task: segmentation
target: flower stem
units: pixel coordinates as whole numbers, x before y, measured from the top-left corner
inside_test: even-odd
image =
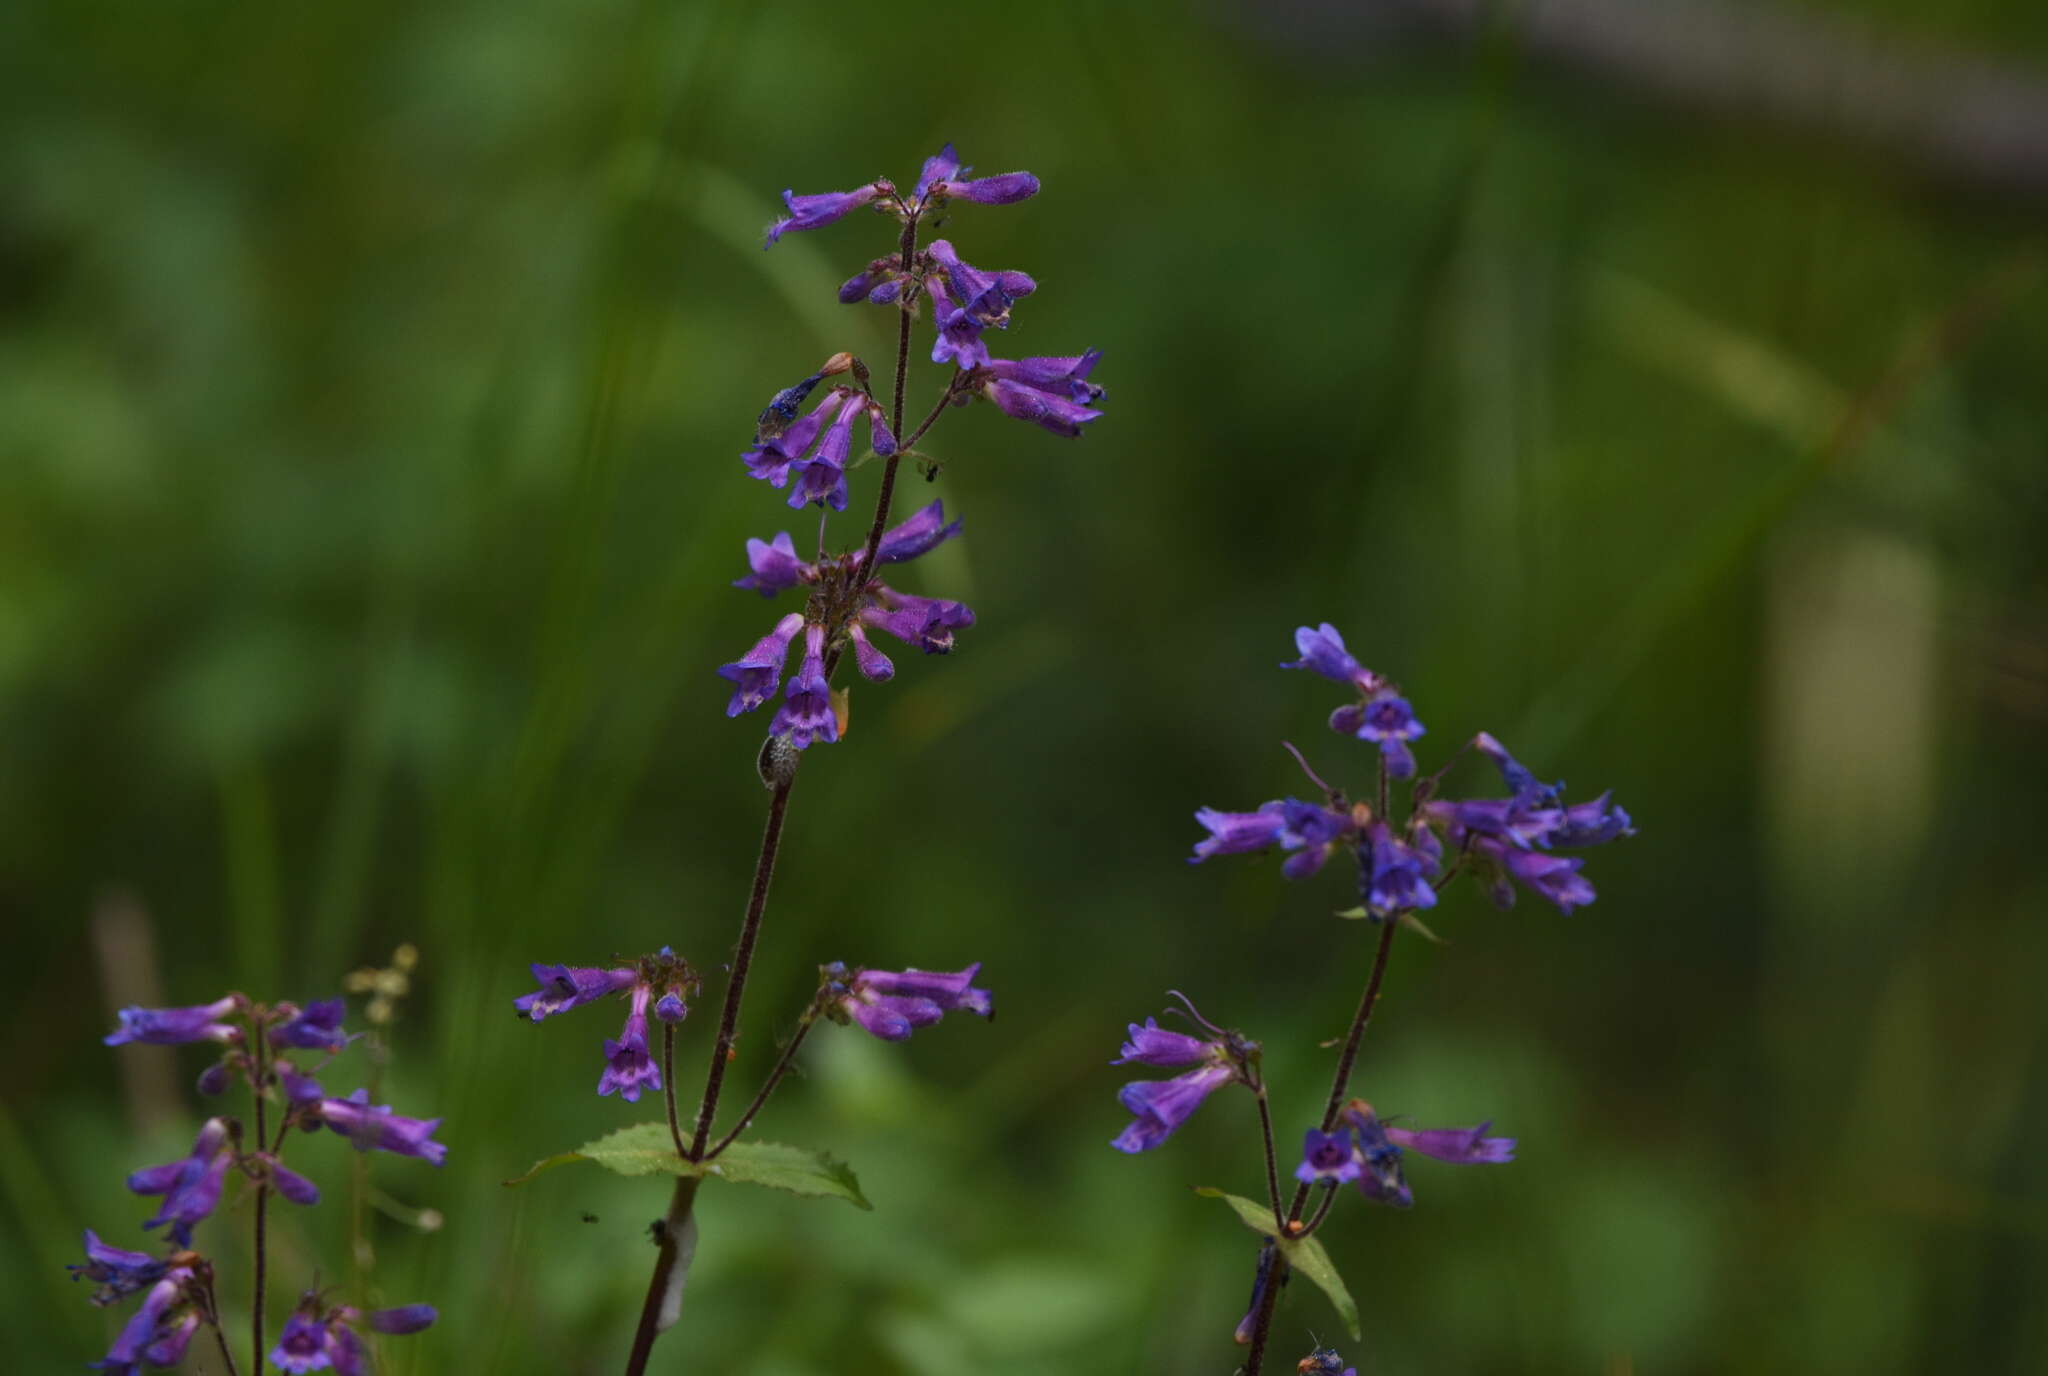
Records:
[[[626,1368],[626,1376],[643,1376],[656,1339],[679,1315],[682,1288],[695,1246],[694,1200],[701,1181],[700,1177],[682,1177],[677,1179],[668,1212],[659,1223],[657,1241],[659,1250]]]
[[[707,1161],[715,1158],[726,1149],[751,1122],[787,1072],[814,1022],[814,1010],[808,1007],[793,1035],[759,1091],[731,1129],[705,1151],[702,1159]]]
[[[959,383],[965,375],[965,370],[957,369],[936,404],[910,436],[899,441],[899,449],[910,449],[923,437],[942,414],[959,391]]]
[[[859,566],[865,581],[872,581],[875,556],[888,520],[901,453],[908,445],[899,441],[897,449],[885,462],[874,516],[865,546],[865,553]],[[911,302],[906,299],[899,308],[899,333],[891,417],[891,433],[901,436],[912,329]],[[899,243],[901,269],[907,274],[910,270],[916,247],[917,222],[913,217],[905,223]],[[929,420],[919,430],[919,436],[931,424]]]
[[[1279,1292],[1288,1275],[1289,1267],[1285,1254],[1276,1246],[1265,1288],[1260,1297],[1255,1316],[1249,1351],[1241,1376],[1260,1376],[1265,1352]]]
[[[211,1265],[202,1267],[205,1307],[204,1320],[213,1331],[226,1371],[226,1376],[238,1376],[238,1368],[222,1325],[219,1305]]]
[[[672,1140],[679,1158],[686,1158],[687,1153],[679,1122],[676,1100],[674,1066],[674,1025],[664,1020],[662,1024],[662,1074],[667,1120]]]
[[[1276,1225],[1284,1232],[1287,1220],[1282,1210],[1278,1180],[1275,1142],[1267,1093],[1262,1083],[1256,1092],[1264,1152],[1269,1198]]]
[[[257,1184],[253,1209],[252,1370],[261,1373],[264,1363],[267,1205],[267,1176]],[[252,1017],[250,1021],[254,1134],[259,1151],[267,1148],[267,1105],[265,1091],[268,1074],[267,1049],[267,1026],[263,1017]]]
[[[1333,1080],[1320,1129],[1327,1134],[1334,1126],[1344,1103],[1362,1037],[1370,1020],[1380,992],[1397,924],[1391,919],[1381,924],[1380,937],[1369,976],[1353,1019]],[[1244,1370],[1245,1376],[1258,1376],[1275,1298],[1286,1271],[1285,1257],[1275,1258],[1273,1275],[1255,1321],[1250,1355]],[[1300,1219],[1312,1187],[1306,1182],[1298,1186],[1282,1226],[1284,1232],[1288,1223]],[[1327,1212],[1328,1198],[1316,1221]]]
[[[1299,1235],[1305,1237],[1311,1235],[1320,1227],[1330,1212],[1337,1192],[1336,1182],[1330,1182],[1326,1187],[1324,1196],[1318,1204],[1315,1212],[1305,1223]]]
[[[774,787],[748,904],[721,1015],[721,1021],[689,1150],[683,1154],[693,1161],[702,1160],[735,1037],[740,1007],[767,900],[795,774],[793,769]]]

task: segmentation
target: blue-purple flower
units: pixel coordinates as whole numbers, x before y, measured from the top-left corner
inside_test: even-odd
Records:
[[[1202,1038],[1162,1029],[1149,1017],[1144,1025],[1131,1024],[1115,1064],[1141,1064],[1164,1068],[1192,1067],[1180,1075],[1161,1081],[1137,1081],[1124,1085],[1117,1098],[1134,1119],[1109,1145],[1132,1155],[1159,1146],[1215,1091],[1233,1082],[1254,1085],[1258,1044],[1204,1020],[1189,1004],[1186,1011],[1209,1037]]]
[[[931,242],[926,253],[936,269],[927,279],[927,287],[933,299],[936,334],[932,362],[952,362],[961,369],[973,369],[989,362],[990,357],[981,333],[988,328],[1007,329],[1011,305],[1036,290],[1034,280],[1020,271],[987,272],[961,260],[949,241],[941,239]]]
[[[367,1369],[365,1348],[355,1329],[363,1324],[380,1333],[398,1335],[420,1332],[435,1321],[438,1313],[431,1305],[417,1304],[365,1313],[350,1306],[326,1306],[318,1293],[308,1291],[286,1324],[268,1360],[280,1369],[296,1376],[319,1370],[332,1369],[339,1376],[363,1376]]]
[[[1399,1208],[1411,1207],[1413,1200],[1400,1162],[1406,1150],[1455,1164],[1495,1164],[1513,1161],[1516,1139],[1486,1136],[1487,1122],[1470,1129],[1408,1129],[1382,1123],[1366,1100],[1352,1099],[1343,1110],[1344,1127],[1338,1136],[1348,1138],[1355,1133],[1356,1140],[1351,1149],[1355,1173],[1351,1178],[1366,1197]],[[1322,1135],[1311,1133],[1311,1141]],[[1302,1170],[1310,1165],[1305,1158]]]
[[[361,1151],[375,1149],[423,1159],[439,1167],[445,1161],[447,1146],[431,1138],[441,1119],[418,1119],[395,1114],[388,1106],[370,1105],[366,1089],[358,1089],[344,1099],[325,1098],[318,1101],[314,1116]]]
[[[995,205],[1015,203],[1037,193],[1039,180],[1026,171],[969,179],[951,142],[938,154],[926,160],[913,192],[905,196],[887,179],[878,179],[849,191],[799,195],[787,190],[782,194],[788,213],[769,228],[766,243],[771,247],[783,233],[810,229],[834,222],[854,210],[872,204],[880,211],[893,214],[900,220],[912,220],[955,199]]]
[[[97,1286],[91,1298],[93,1304],[104,1307],[163,1278],[169,1268],[169,1262],[144,1253],[115,1247],[103,1242],[94,1231],[87,1229],[84,1234],[86,1262],[66,1264],[74,1279],[92,1280]]]
[[[1357,1179],[1361,1168],[1355,1156],[1351,1129],[1347,1126],[1335,1132],[1325,1133],[1315,1129],[1308,1130],[1304,1139],[1303,1158],[1295,1173],[1297,1180],[1307,1184],[1334,1184],[1349,1183]]]
[[[631,968],[597,968],[533,963],[529,968],[540,987],[537,991],[517,997],[514,1001],[516,1011],[537,1023],[550,1016],[628,989],[639,979],[638,972]]]
[[[606,1039],[604,1046],[606,1067],[600,1079],[598,1090],[600,1097],[616,1092],[626,1102],[636,1102],[644,1088],[662,1089],[661,1071],[650,1054],[647,1036],[647,1012],[651,991],[643,985],[633,990],[630,1010],[618,1039]]]
[[[1557,848],[1579,849],[1635,834],[1630,817],[1606,792],[1585,803],[1566,806],[1562,800],[1563,784],[1543,784],[1493,736],[1482,731],[1473,745],[1493,761],[1512,795],[1505,799],[1454,800],[1430,799],[1419,810],[1429,824],[1443,828],[1449,847],[1468,853],[1497,905],[1513,905],[1517,884],[1529,889],[1567,913],[1594,900],[1597,893],[1581,872],[1583,859],[1548,853]]]
[[[815,193],[800,196],[788,189],[782,193],[787,215],[775,221],[767,231],[765,247],[772,247],[785,232],[808,230],[832,223],[857,209],[870,204],[893,189],[886,180],[878,179],[846,192]]]
[[[781,429],[757,429],[757,444],[740,456],[750,475],[778,488],[791,487],[788,505],[797,509],[810,502],[844,511],[850,498],[845,473],[851,452],[852,426],[862,415],[868,419],[871,447],[884,458],[896,452],[897,444],[878,403],[857,388],[832,387],[810,412]],[[777,414],[781,393],[765,414]]]
[[[1012,418],[1029,421],[1063,437],[1079,437],[1083,426],[1099,418],[1104,412],[1085,403],[1102,398],[1103,389],[1086,381],[1086,374],[1101,354],[1095,349],[1081,356],[1032,358],[1017,360],[991,359],[984,356],[962,386],[963,392],[977,393]]]
[[[1371,916],[1384,919],[1401,912],[1434,906],[1438,898],[1430,881],[1436,868],[1430,856],[1396,837],[1383,822],[1375,821],[1366,828],[1369,857],[1362,855],[1360,871],[1365,904]]]
[[[1284,875],[1297,880],[1316,874],[1343,841],[1357,836],[1360,824],[1357,814],[1291,798],[1269,802],[1250,813],[1231,813],[1209,808],[1197,809],[1196,820],[1212,834],[1196,844],[1188,863],[1198,863],[1215,855],[1249,853],[1277,846],[1292,853],[1282,867]]]
[[[892,1041],[906,1040],[914,1029],[937,1023],[946,1012],[969,1012],[986,1018],[993,1017],[990,991],[972,986],[981,964],[977,963],[957,972],[932,972],[913,969],[889,971],[862,968],[852,971],[842,963],[834,962],[820,968],[819,1011],[837,1023],[855,1022],[877,1038]]]
[[[139,1308],[124,1327],[104,1359],[89,1366],[119,1376],[140,1376],[144,1363],[159,1368],[175,1366],[182,1358],[202,1319],[191,1288],[195,1273],[189,1264],[169,1267],[163,1276],[152,1285]]]
[[[339,997],[316,1001],[297,1011],[287,1021],[271,1030],[269,1036],[273,1045],[306,1050],[340,1051],[346,1047],[350,1039],[341,1026],[345,1013],[345,1001]]]
[[[603,1041],[605,1068],[600,1077],[598,1092],[602,1097],[616,1093],[627,1102],[636,1102],[644,1088],[662,1089],[662,1076],[649,1048],[648,1014],[668,1024],[680,1023],[688,1014],[687,997],[697,991],[698,978],[688,963],[665,946],[657,953],[614,967],[575,967],[535,964],[530,967],[541,989],[515,999],[516,1010],[536,1022],[556,1013],[612,996],[625,996],[630,1006],[619,1036]]]
[[[153,1044],[180,1044],[206,1040],[225,1042],[239,1041],[241,1029],[223,1020],[241,1008],[241,1000],[231,995],[209,1004],[167,1009],[123,1008],[118,1015],[121,1026],[102,1040],[108,1046],[132,1043]]]
[[[137,1195],[164,1197],[156,1216],[141,1225],[147,1229],[169,1224],[169,1235],[182,1247],[190,1247],[192,1227],[209,1216],[218,1203],[225,1175],[234,1158],[226,1120],[217,1117],[207,1120],[196,1137],[192,1151],[186,1157],[131,1173],[126,1186]]]
[[[788,614],[744,656],[717,669],[734,686],[726,711],[732,717],[764,705],[778,691],[793,643],[801,632],[804,651],[769,730],[801,749],[817,741],[836,742],[841,731],[825,669],[837,639],[852,650],[858,670],[872,682],[893,677],[894,663],[869,639],[870,631],[880,631],[930,654],[950,652],[955,631],[974,624],[974,613],[962,603],[901,592],[863,574],[864,549],[810,563],[798,557],[791,535],[781,531],[772,541],[748,540],[749,573],[733,585],[768,596],[797,587],[808,590],[808,612]],[[960,521],[946,522],[942,502],[935,501],[885,533],[877,547],[876,564],[903,563],[918,557],[960,533]]]

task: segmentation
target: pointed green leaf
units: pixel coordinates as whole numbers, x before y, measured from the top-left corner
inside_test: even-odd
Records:
[[[1411,911],[1402,913],[1399,920],[1402,927],[1413,931],[1433,944],[1447,944],[1444,939],[1438,936]]]
[[[1249,1228],[1275,1242],[1290,1265],[1320,1288],[1336,1309],[1354,1341],[1362,1337],[1357,1306],[1321,1242],[1315,1237],[1299,1238],[1286,1235],[1277,1227],[1270,1205],[1207,1187],[1199,1187],[1195,1192],[1202,1196],[1220,1198],[1230,1206]]]
[[[504,1182],[507,1186],[522,1185],[544,1171],[571,1162],[588,1160],[621,1175],[636,1176],[660,1173],[689,1177],[713,1177],[737,1183],[760,1185],[807,1197],[840,1198],[862,1209],[871,1209],[851,1168],[828,1154],[785,1144],[765,1142],[737,1142],[709,1162],[690,1162],[678,1156],[666,1123],[653,1121],[624,1128],[572,1151],[544,1158],[522,1175]]]

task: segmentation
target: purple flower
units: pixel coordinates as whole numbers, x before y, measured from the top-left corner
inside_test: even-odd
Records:
[[[1210,837],[1197,843],[1188,863],[1198,863],[1214,855],[1248,853],[1276,846],[1295,852],[1283,866],[1283,873],[1294,880],[1309,877],[1321,869],[1337,842],[1352,831],[1355,825],[1350,815],[1321,805],[1290,798],[1266,803],[1253,813],[1229,813],[1207,808],[1197,810],[1195,819],[1211,832]]]
[[[1131,1062],[1173,1067],[1199,1061],[1195,1068],[1168,1080],[1131,1082],[1119,1089],[1119,1101],[1135,1118],[1110,1145],[1129,1154],[1148,1150],[1164,1142],[1213,1091],[1233,1082],[1257,1085],[1252,1067],[1259,1053],[1258,1045],[1238,1033],[1209,1023],[1184,996],[1175,993],[1189,1016],[1209,1037],[1205,1040],[1164,1031],[1150,1018],[1143,1027],[1132,1024],[1117,1065]]]
[[[986,364],[990,358],[981,334],[988,327],[1007,328],[1009,312],[1015,301],[1035,291],[1035,282],[1025,273],[1011,271],[987,272],[961,260],[948,240],[933,240],[927,251],[940,273],[929,281],[937,333],[932,356],[934,362],[954,361],[959,368],[970,369]]]
[[[174,1366],[181,1360],[201,1320],[188,1289],[194,1273],[189,1266],[173,1267],[152,1286],[140,1307],[125,1326],[104,1359],[89,1366],[120,1376],[139,1376],[145,1362],[159,1368]]]
[[[1489,733],[1481,731],[1474,739],[1474,746],[1494,761],[1499,772],[1519,803],[1525,806],[1556,807],[1563,784],[1545,785],[1538,781],[1530,770],[1518,762],[1498,740]]]
[[[1447,827],[1453,845],[1463,847],[1469,837],[1495,837],[1521,848],[1546,844],[1563,824],[1565,813],[1560,808],[1523,807],[1512,799],[1482,799],[1478,800],[1430,800],[1420,810],[1429,821]]]
[[[196,1090],[203,1096],[216,1097],[225,1092],[229,1086],[232,1070],[228,1060],[224,1059],[212,1063],[202,1071],[195,1083]]]
[[[163,1278],[170,1264],[145,1253],[114,1247],[101,1241],[95,1232],[89,1229],[84,1232],[86,1263],[66,1264],[74,1281],[87,1278],[98,1286],[91,1298],[93,1304],[104,1307]]]
[[[1038,178],[1027,172],[1015,172],[971,180],[960,180],[960,174],[965,171],[953,146],[949,141],[938,154],[926,161],[915,190],[915,201],[922,208],[934,207],[949,198],[959,198],[986,204],[1011,204],[1036,194],[1039,189]]]
[[[1233,1341],[1239,1345],[1249,1345],[1256,1331],[1257,1318],[1270,1283],[1276,1248],[1271,1239],[1263,1242],[1255,1270],[1254,1281],[1247,1310],[1234,1331]]]
[[[326,1097],[324,1091],[316,1079],[299,1071],[287,1061],[280,1060],[275,1067],[277,1077],[290,1105],[299,1106],[311,1103]]]
[[[743,658],[718,670],[735,685],[727,710],[729,717],[760,707],[777,689],[796,633],[804,631],[806,654],[771,725],[771,734],[787,735],[797,748],[838,739],[838,723],[823,670],[827,650],[843,635],[842,648],[850,645],[861,673],[873,681],[885,681],[895,672],[888,656],[869,642],[867,631],[879,630],[931,654],[951,651],[954,631],[974,625],[974,613],[959,602],[899,592],[887,584],[861,577],[864,549],[812,563],[799,559],[789,534],[782,532],[770,543],[750,539],[747,549],[752,574],[734,585],[769,593],[807,584],[823,591],[813,595],[812,607],[840,608],[833,623],[806,622],[802,614],[790,613]],[[901,563],[915,559],[960,533],[961,521],[946,522],[942,502],[935,501],[884,533],[877,547],[876,564]]]
[[[1378,744],[1389,777],[1405,779],[1413,776],[1416,766],[1415,759],[1405,743],[1425,734],[1425,727],[1416,719],[1408,700],[1390,691],[1382,691],[1363,704],[1360,723],[1353,732],[1357,737]]]
[[[155,1217],[141,1225],[146,1229],[169,1224],[169,1234],[182,1248],[191,1246],[191,1228],[208,1217],[218,1203],[225,1173],[234,1158],[225,1120],[215,1116],[203,1125],[188,1157],[133,1172],[126,1186],[137,1195],[165,1197]]]
[[[1437,896],[1429,880],[1430,866],[1421,854],[1396,837],[1384,823],[1374,822],[1369,827],[1370,865],[1361,864],[1361,878],[1364,882],[1366,906],[1373,916],[1384,919],[1398,912],[1435,906]]]
[[[889,183],[879,179],[848,192],[822,193],[799,196],[787,189],[782,196],[789,214],[774,222],[767,231],[765,247],[772,247],[784,232],[808,230],[831,223],[893,191]]]
[[[660,1070],[649,1053],[647,1037],[647,1013],[650,991],[643,986],[634,989],[631,1007],[618,1040],[607,1039],[604,1044],[606,1067],[600,1079],[598,1094],[607,1096],[615,1092],[626,1102],[636,1102],[644,1088],[660,1089],[663,1085]]]
[[[1516,1139],[1484,1136],[1491,1124],[1490,1120],[1470,1129],[1437,1129],[1413,1130],[1390,1126],[1385,1127],[1386,1138],[1402,1148],[1454,1164],[1505,1163],[1513,1160]]]
[[[789,682],[783,704],[771,722],[770,734],[787,737],[796,748],[803,749],[814,741],[836,742],[839,728],[824,670],[825,627],[815,624],[804,626],[806,651],[798,672]]]
[[[1134,1154],[1159,1146],[1216,1090],[1239,1079],[1239,1071],[1229,1064],[1208,1064],[1166,1081],[1136,1081],[1123,1086],[1118,1095],[1120,1103],[1134,1115],[1133,1121],[1110,1143],[1115,1149]]]
[[[1251,853],[1279,844],[1286,831],[1283,803],[1275,801],[1263,805],[1252,813],[1230,813],[1208,808],[1197,809],[1195,819],[1212,834],[1196,844],[1188,863],[1197,863],[1217,855]]]
[[[1105,393],[1102,387],[1086,380],[1101,356],[1101,350],[1092,349],[1079,356],[1033,357],[1019,360],[991,359],[983,367],[995,379],[1020,385],[1086,405],[1102,399]]]
[[[240,1029],[221,1020],[238,1009],[239,1001],[232,995],[209,1004],[167,1009],[124,1008],[119,1013],[120,1027],[102,1040],[108,1046],[132,1043],[153,1044],[179,1044],[207,1040],[225,1042],[238,1041],[241,1037]]]
[[[808,457],[792,460],[790,471],[794,476],[788,503],[792,508],[800,508],[810,502],[842,512],[850,501],[845,469],[850,452],[852,423],[871,406],[861,394],[853,393],[845,396],[838,414]]]
[[[1577,857],[1557,856],[1535,851],[1505,848],[1490,839],[1475,843],[1474,851],[1491,857],[1513,879],[1528,887],[1566,913],[1594,901],[1597,895],[1591,883],[1579,872],[1585,861]],[[1496,901],[1503,892],[1508,896],[1507,906],[1512,904],[1512,889],[1496,890]]]
[[[981,370],[981,379],[976,385],[979,392],[1010,417],[1031,422],[1064,437],[1079,437],[1083,425],[1100,418],[1102,411],[1078,403],[1066,395],[995,375],[994,365],[1005,360],[988,360],[989,367]]]
[[[844,964],[837,962],[821,967],[820,1008],[828,1017],[843,1024],[851,1020],[879,1039],[894,1041],[906,1040],[914,1029],[937,1023],[946,1012],[970,1012],[986,1018],[993,1016],[990,992],[971,986],[980,966],[979,962],[953,974],[909,969],[898,972],[864,969],[849,972]]]
[[[735,684],[727,709],[728,718],[759,708],[773,695],[780,682],[791,641],[805,625],[802,615],[794,612],[783,617],[770,632],[739,660],[720,666],[717,672]]]
[[[1361,1167],[1355,1158],[1351,1128],[1341,1126],[1339,1131],[1327,1134],[1315,1129],[1308,1130],[1305,1135],[1302,1162],[1296,1167],[1295,1176],[1301,1182],[1307,1184],[1323,1183],[1334,1184],[1348,1183],[1358,1178]]]
[[[335,1132],[347,1138],[360,1151],[375,1149],[421,1158],[437,1166],[444,1163],[447,1147],[431,1138],[441,1119],[423,1120],[397,1115],[387,1106],[369,1105],[367,1090],[359,1089],[345,1099],[326,1098],[318,1102],[317,1118]]]
[[[1549,834],[1548,843],[1555,847],[1577,848],[1606,843],[1620,837],[1634,836],[1635,832],[1627,811],[1611,803],[1610,790],[1588,802],[1564,807],[1561,823]]]
[[[1356,687],[1365,696],[1380,690],[1384,681],[1363,666],[1347,651],[1340,633],[1329,623],[1322,623],[1318,628],[1299,627],[1294,635],[1301,658],[1281,663],[1280,667],[1311,670],[1332,681]]]
[[[339,1376],[363,1376],[367,1369],[366,1351],[355,1329],[365,1324],[375,1331],[396,1336],[421,1331],[436,1321],[437,1313],[431,1305],[418,1304],[371,1312],[367,1315],[351,1306],[325,1307],[318,1293],[308,1291],[289,1320],[270,1356],[271,1362],[286,1372],[298,1374],[331,1368]]]
[[[286,1022],[270,1031],[272,1045],[308,1050],[340,1051],[346,1047],[351,1038],[340,1029],[345,1013],[345,1001],[338,997],[313,1002]]]
[[[304,1206],[310,1206],[319,1202],[319,1190],[311,1181],[286,1167],[274,1156],[268,1153],[258,1153],[254,1159],[261,1163],[272,1187],[288,1201]]]
[[[1160,1028],[1154,1018],[1148,1017],[1143,1025],[1128,1024],[1128,1036],[1120,1050],[1120,1056],[1112,1065],[1139,1063],[1166,1068],[1174,1068],[1207,1059],[1213,1050],[1211,1044],[1201,1038]]]
[[[1514,1160],[1515,1139],[1484,1136],[1488,1122],[1471,1129],[1408,1129],[1384,1125],[1365,1101],[1354,1099],[1345,1107],[1344,1118],[1356,1130],[1359,1141],[1353,1160],[1362,1168],[1356,1182],[1367,1197],[1404,1209],[1412,1205],[1412,1197],[1399,1162],[1404,1149],[1456,1164],[1504,1163]]]
[[[787,484],[791,467],[802,459],[814,446],[830,412],[847,394],[843,389],[835,388],[828,392],[809,413],[780,430],[757,438],[757,446],[742,453],[742,461],[752,476],[779,488]]]
[[[838,298],[842,304],[855,304],[865,300],[874,304],[888,304],[900,297],[902,276],[899,255],[891,254],[872,260],[862,271],[846,281],[839,290]]]
[[[632,986],[639,976],[632,968],[589,968],[534,963],[528,967],[540,987],[537,991],[517,997],[514,1001],[516,1011],[537,1023],[550,1016],[622,991]]]
[[[318,1307],[317,1301],[309,1296],[312,1308],[302,1306],[289,1317],[269,1358],[273,1366],[296,1375],[329,1368],[334,1365],[330,1349],[331,1331],[325,1315]]]
[[[672,991],[665,994],[654,1003],[653,1014],[657,1019],[672,1025],[681,1023],[687,1017],[688,1009],[687,1004],[681,994]]]

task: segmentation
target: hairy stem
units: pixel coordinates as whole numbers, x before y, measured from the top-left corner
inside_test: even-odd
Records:
[[[1330,1212],[1337,1193],[1337,1185],[1332,1182],[1326,1185],[1324,1194],[1316,1209],[1303,1226],[1300,1235],[1305,1237],[1313,1234],[1322,1224]]]
[[[1260,1376],[1279,1292],[1288,1275],[1289,1268],[1285,1255],[1276,1246],[1266,1285],[1259,1299],[1255,1313],[1248,1355],[1242,1371],[1243,1376]]]
[[[1260,1085],[1256,1093],[1264,1152],[1269,1198],[1276,1225],[1284,1232],[1287,1220],[1282,1210],[1278,1180],[1276,1150],[1268,1097],[1264,1086]]]
[[[203,1279],[205,1310],[204,1320],[212,1330],[226,1371],[226,1376],[238,1376],[239,1370],[223,1327],[212,1268],[209,1264],[199,1269]]]
[[[702,1159],[736,1035],[740,1006],[769,893],[784,822],[795,775],[793,770],[774,787],[746,912],[722,1011],[719,1029],[689,1150],[683,1154],[692,1161]]]
[[[787,1072],[814,1022],[814,1010],[807,1009],[797,1028],[759,1091],[732,1127],[705,1152],[702,1159],[707,1161],[715,1158],[726,1149],[751,1122]]]
[[[680,1308],[682,1289],[695,1246],[694,1200],[701,1181],[698,1177],[681,1177],[676,1181],[669,1209],[657,1226],[658,1255],[640,1316],[625,1376],[643,1376],[656,1338],[676,1321]]]
[[[252,1370],[261,1372],[264,1364],[267,1206],[268,1192],[267,1175],[257,1185],[253,1207]],[[261,1017],[250,1020],[254,1137],[259,1150],[268,1149],[266,1085],[268,1074],[268,1029]]]

